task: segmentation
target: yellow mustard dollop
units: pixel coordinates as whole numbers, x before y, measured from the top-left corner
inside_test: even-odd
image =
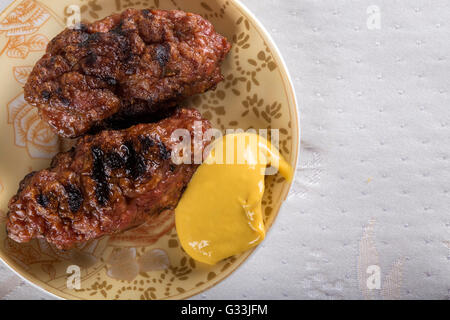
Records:
[[[268,164],[276,168],[284,178],[290,181],[292,177],[292,169],[276,149],[264,138],[254,133],[237,133],[227,135],[216,140],[212,146],[211,152],[193,176],[175,211],[176,229],[183,249],[195,260],[212,265],[223,259],[245,251],[255,246],[265,238],[265,232],[261,204],[264,191],[264,173]]]

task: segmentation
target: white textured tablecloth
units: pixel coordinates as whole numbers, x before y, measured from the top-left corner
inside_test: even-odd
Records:
[[[273,228],[255,254],[229,278],[195,298],[206,299],[311,299],[372,299],[418,298],[449,299],[450,293],[450,2],[446,0],[362,0],[358,1],[276,0],[244,0],[244,4],[257,16],[273,37],[287,63],[298,95],[302,130],[302,145],[300,162],[294,187]],[[0,265],[0,298],[46,299],[50,296],[22,281],[5,267]],[[372,280],[367,287],[368,269],[380,272],[380,284]],[[1,8],[11,1],[0,0]]]

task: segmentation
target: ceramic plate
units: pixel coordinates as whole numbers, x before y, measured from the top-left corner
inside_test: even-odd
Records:
[[[0,14],[0,69],[2,73],[2,85],[0,89],[0,211],[0,257],[17,273],[34,284],[56,296],[69,299],[182,299],[197,294],[214,285],[228,276],[250,255],[251,251],[227,259],[214,266],[206,266],[192,260],[181,249],[174,226],[174,217],[172,212],[161,215],[158,220],[121,234],[90,242],[69,251],[62,252],[54,249],[45,242],[36,240],[26,244],[15,243],[6,237],[5,222],[8,201],[18,188],[18,184],[27,173],[47,167],[52,157],[71,143],[57,137],[40,119],[35,109],[24,101],[23,87],[34,64],[43,54],[49,40],[61,31],[72,12],[68,7],[74,4],[79,6],[83,20],[92,21],[128,8],[146,8],[179,9],[199,14],[211,21],[218,32],[226,36],[233,46],[222,68],[225,79],[215,90],[192,98],[185,105],[198,108],[218,129],[237,128],[246,129],[251,128],[280,129],[280,151],[295,168],[299,142],[299,129],[295,95],[285,65],[270,38],[255,18],[239,2],[228,0],[192,1],[172,0],[40,0],[16,0]],[[267,177],[263,204],[266,227],[270,228],[291,186],[278,175]],[[81,266],[81,288],[67,287],[68,275],[74,275],[71,265]]]

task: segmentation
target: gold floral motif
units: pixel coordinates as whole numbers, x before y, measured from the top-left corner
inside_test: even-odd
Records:
[[[104,265],[99,261],[105,247],[105,240],[95,240],[76,246],[76,248],[66,251],[59,250],[48,244],[45,240],[41,239],[19,244],[9,238],[5,238],[3,245],[5,251],[14,261],[33,273],[40,269],[41,276],[45,275],[45,278],[39,277],[43,280],[46,280],[50,282],[56,279],[64,279],[66,276],[65,266],[72,264],[80,266],[84,271],[84,279],[91,275],[88,271],[95,265],[98,265],[92,270],[96,270]]]
[[[8,40],[7,43],[0,53],[1,56],[6,51],[8,57],[25,59],[28,56],[29,52],[45,50],[48,40],[44,35],[40,34],[32,35],[34,33],[50,18],[50,14],[43,8],[33,1],[29,0],[24,0],[7,16],[0,22],[0,33],[5,34]]]
[[[117,11],[121,11],[128,8],[134,8],[138,7],[145,8],[159,8],[160,6],[160,1],[158,0],[115,0],[116,5],[116,9]]]
[[[15,144],[20,147],[25,147],[32,158],[36,158],[51,159],[59,150],[59,143],[58,136],[54,134],[48,125],[39,118],[37,109],[31,106],[26,102],[22,93],[8,103],[8,123],[13,124],[15,137]],[[32,66],[15,66],[13,70],[14,77],[19,84],[24,85],[32,69]]]
[[[8,114],[8,123],[13,124],[14,129],[15,145],[26,148],[29,155],[32,158],[51,159],[58,151],[59,145],[58,140],[58,136],[54,134],[48,125],[39,118],[37,111],[37,109],[31,106],[25,101],[23,92],[7,104]]]
[[[222,18],[223,18],[226,12],[227,7],[230,5],[229,1],[225,1],[222,5],[216,5],[216,8],[212,8],[211,3],[205,2],[207,1],[202,1],[201,3],[200,1],[200,6],[206,11],[201,13],[202,16],[207,19]]]
[[[40,34],[37,34],[27,38],[25,35],[14,36],[10,38],[7,44],[4,49],[9,57],[14,58],[18,58],[25,59],[30,52],[41,51],[45,50],[46,46],[47,46],[48,40],[45,36]]]
[[[25,85],[29,75],[31,72],[33,68],[32,66],[15,66],[14,68],[13,66],[13,71],[14,77],[18,83],[22,84],[20,85]]]
[[[11,36],[27,34],[31,34],[38,30],[51,16],[45,10],[32,0],[24,0],[17,5],[13,11],[0,22],[0,33],[6,33],[7,36]]]

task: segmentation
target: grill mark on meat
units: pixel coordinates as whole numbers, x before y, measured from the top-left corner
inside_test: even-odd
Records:
[[[151,10],[145,9],[144,9],[141,11],[143,15],[146,19],[150,19],[153,18],[153,14],[149,11]]]
[[[126,31],[121,31],[120,33],[116,32],[112,32],[111,35],[113,35],[115,39],[115,42],[117,42],[119,46],[119,49],[122,55],[121,59],[119,54],[119,60],[123,62],[129,62],[133,56],[131,47],[130,40],[126,35]]]
[[[72,213],[77,212],[81,206],[83,202],[83,196],[81,192],[75,185],[71,184],[67,185],[65,185],[64,188],[67,194],[69,207]]]
[[[82,32],[86,32],[88,29],[87,25],[81,22],[82,23],[79,23],[77,30],[81,31]]]
[[[129,175],[134,179],[136,179],[143,175],[146,171],[146,168],[145,159],[142,154],[136,151],[135,149],[132,141],[127,141],[124,145],[127,151],[127,156],[125,165],[127,174]]]
[[[112,86],[116,86],[117,84],[118,83],[116,79],[109,77],[103,80],[109,85]]]
[[[94,32],[96,33],[89,34],[89,37],[87,41],[90,42],[94,42],[99,40],[100,38],[100,33],[98,32]]]
[[[70,104],[70,100],[65,97],[64,97],[62,89],[59,86],[56,90],[56,92],[57,96],[60,101],[64,106],[68,106]]]
[[[161,68],[165,68],[170,58],[170,46],[166,44],[158,44],[155,48],[155,58],[159,64]]]
[[[163,142],[159,141],[158,142],[159,153],[160,157],[164,160],[166,160],[170,159],[171,155],[171,151],[167,149],[167,148]]]
[[[36,196],[36,200],[39,205],[45,208],[47,207],[49,203],[49,199],[48,198],[45,194],[40,193]]]
[[[61,96],[59,97],[61,102],[64,106],[68,106],[70,104],[70,100],[64,97],[65,96]]]
[[[122,21],[114,27],[111,31],[111,32],[122,36],[126,34],[126,32],[124,32],[123,27],[123,23]]]
[[[81,47],[85,46],[86,45],[88,40],[89,40],[89,34],[85,32],[82,32],[80,36],[81,41],[79,45]]]
[[[85,59],[85,62],[87,66],[91,67],[96,63],[97,59],[97,55],[93,52],[89,52]]]
[[[91,148],[93,162],[92,177],[96,183],[95,193],[97,200],[100,204],[104,206],[108,202],[109,198],[109,187],[105,171],[104,162],[104,154],[100,147],[95,146]]]
[[[42,98],[47,101],[51,98],[51,92],[47,91],[48,90],[43,90],[41,93]]]
[[[77,47],[79,47],[81,48],[89,46],[91,43],[92,42],[96,41],[99,39],[99,35],[98,33],[94,33],[90,34],[86,32],[83,32],[81,35],[81,40]]]
[[[115,152],[110,152],[106,154],[105,164],[111,169],[119,169],[124,167],[126,161],[119,153]]]
[[[125,71],[126,76],[127,75],[131,75],[135,73],[136,69],[134,67],[130,67],[129,69],[128,67]]]
[[[139,136],[139,140],[141,144],[142,150],[143,152],[147,152],[149,149],[155,145],[155,141],[149,137],[147,136],[141,136],[143,135]]]

